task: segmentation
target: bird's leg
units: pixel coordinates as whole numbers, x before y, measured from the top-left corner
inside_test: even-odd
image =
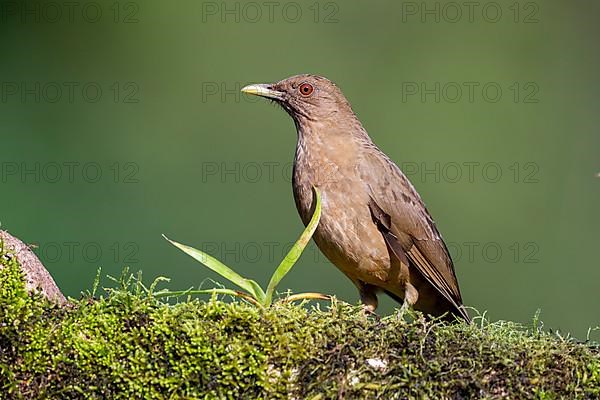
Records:
[[[377,291],[377,287],[373,285],[368,284],[361,281],[357,281],[356,283],[359,290],[360,298],[364,306],[364,310],[369,313],[374,313],[378,305]]]
[[[415,287],[408,282],[406,286],[404,300],[400,309],[399,318],[403,318],[406,311],[410,308],[417,302],[419,294]]]

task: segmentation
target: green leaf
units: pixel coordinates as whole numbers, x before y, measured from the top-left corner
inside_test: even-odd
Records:
[[[178,248],[207,267],[241,288],[245,290],[259,302],[262,303],[265,298],[265,294],[261,287],[254,281],[243,277],[215,258],[206,253],[186,245],[184,245],[169,239],[164,235],[163,236],[165,239]]]
[[[267,288],[264,301],[264,306],[269,306],[272,300],[272,296],[277,286],[280,282],[291,269],[301,255],[304,249],[310,240],[318,225],[321,214],[321,201],[320,192],[317,187],[313,187],[313,191],[316,199],[315,206],[315,210],[311,219],[300,237],[282,261],[272,276]]]

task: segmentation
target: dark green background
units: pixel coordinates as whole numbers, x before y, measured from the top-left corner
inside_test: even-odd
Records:
[[[289,176],[296,136],[291,119],[275,106],[237,94],[245,83],[274,81],[300,72],[326,75],[341,87],[374,140],[396,162],[406,168],[456,255],[456,266],[465,302],[495,318],[529,322],[539,307],[546,325],[584,337],[588,328],[599,325],[598,201],[600,184],[598,89],[600,60],[597,44],[599,5],[581,1],[516,2],[497,2],[482,11],[487,2],[479,2],[471,22],[463,5],[460,19],[446,2],[438,3],[440,16],[423,14],[421,2],[333,2],[316,4],[312,2],[276,2],[272,19],[264,2],[258,2],[262,16],[243,2],[121,2],[77,3],[72,13],[52,22],[56,10],[35,2],[1,2],[0,39],[2,50],[0,65],[0,219],[3,228],[39,247],[37,251],[66,294],[75,297],[90,287],[98,265],[107,274],[118,274],[124,264],[143,271],[147,282],[160,275],[171,277],[170,289],[184,289],[215,276],[161,239],[162,232],[182,242],[206,248],[245,275],[265,283],[289,244],[303,230],[292,200]],[[358,301],[354,287],[312,247],[282,284],[282,289],[332,293],[349,302]],[[408,96],[405,90],[414,83],[432,88],[440,84],[440,102],[433,94]],[[455,103],[452,88],[465,82],[478,82],[471,102],[466,91]],[[484,84],[501,87],[503,95],[494,103],[482,94]],[[95,103],[81,93],[86,84],[92,97],[95,84],[103,93]],[[15,87],[33,89],[35,93],[13,94]],[[503,16],[495,24],[489,20],[500,7]],[[470,180],[466,163],[478,163]],[[380,311],[390,313],[394,303],[386,301]],[[421,175],[423,168],[434,169],[437,164],[439,173]],[[65,86],[76,85],[72,102]],[[97,23],[92,21],[97,8],[103,12]],[[65,89],[58,98],[53,84]],[[98,167],[103,176],[92,183]],[[73,180],[65,163],[73,164]],[[218,14],[226,6],[233,14]],[[417,14],[406,14],[414,4]],[[298,8],[303,15],[293,23]],[[63,176],[56,180],[57,164]],[[216,175],[205,175],[216,166]]]

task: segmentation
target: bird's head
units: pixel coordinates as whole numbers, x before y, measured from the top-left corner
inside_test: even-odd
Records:
[[[328,79],[320,76],[304,74],[290,77],[273,84],[252,84],[242,88],[242,92],[267,98],[279,104],[287,111],[297,124],[303,125],[312,121],[321,123],[354,116],[350,105],[338,87]]]

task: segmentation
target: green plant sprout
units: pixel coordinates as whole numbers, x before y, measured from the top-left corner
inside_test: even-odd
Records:
[[[171,240],[163,235],[166,240],[213,271],[217,273],[242,289],[243,291],[221,288],[217,288],[202,290],[190,290],[174,292],[170,291],[161,291],[154,293],[154,297],[164,297],[199,294],[224,294],[242,298],[260,307],[269,307],[272,303],[273,295],[277,286],[292,268],[309,242],[317,227],[321,216],[321,196],[318,188],[312,187],[315,199],[315,210],[309,223],[303,232],[274,272],[265,291],[261,287],[256,281],[243,277],[222,262],[206,253],[189,246]],[[307,299],[327,299],[331,297],[318,293],[302,293],[288,296],[284,301],[293,301]]]

